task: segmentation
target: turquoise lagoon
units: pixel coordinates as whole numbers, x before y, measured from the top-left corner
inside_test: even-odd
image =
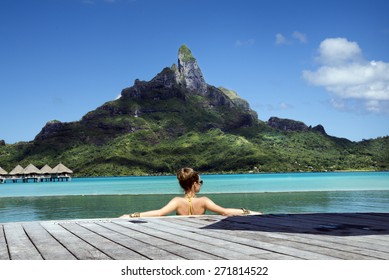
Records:
[[[247,208],[267,213],[318,213],[341,212],[389,212],[389,172],[341,172],[337,173],[293,173],[271,174],[201,175],[204,183],[200,194],[207,195],[217,203],[225,207]],[[74,178],[69,182],[12,183],[0,184],[0,222],[69,219],[98,218],[109,218],[116,217],[124,213],[149,210],[161,207],[173,197],[182,193],[175,176],[146,176],[140,177]]]

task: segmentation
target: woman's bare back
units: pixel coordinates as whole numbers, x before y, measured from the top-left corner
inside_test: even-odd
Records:
[[[202,197],[199,198],[195,197],[176,197],[178,206],[177,209],[177,214],[182,215],[200,215],[204,214],[206,210],[205,203],[205,199]]]

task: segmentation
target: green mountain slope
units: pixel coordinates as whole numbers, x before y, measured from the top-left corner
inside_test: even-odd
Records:
[[[236,92],[223,88],[217,88],[206,83],[194,57],[186,46],[182,46],[179,51],[177,65],[164,69],[150,81],[135,81],[134,85],[123,90],[120,98],[106,103],[95,110],[88,113],[79,121],[66,123],[55,121],[48,122],[32,142],[10,145],[0,142],[0,166],[9,171],[17,164],[25,166],[31,163],[39,167],[48,164],[54,166],[60,161],[71,168],[77,176],[136,175],[171,173],[183,166],[192,166],[203,172],[277,172],[300,171],[367,170],[389,170],[389,136],[360,142],[328,136],[322,126],[310,127],[301,122],[273,117],[266,122],[262,122],[246,101],[239,97]]]

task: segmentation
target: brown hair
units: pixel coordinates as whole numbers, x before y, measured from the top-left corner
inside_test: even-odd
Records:
[[[181,187],[183,188],[185,192],[189,191],[191,189],[194,182],[198,182],[200,177],[199,176],[198,172],[195,171],[191,168],[185,167],[186,168],[182,168],[177,171],[177,178]]]

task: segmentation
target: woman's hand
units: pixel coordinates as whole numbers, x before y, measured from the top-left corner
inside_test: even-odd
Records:
[[[126,219],[131,218],[130,215],[131,214],[125,214],[121,216],[118,218]]]
[[[140,213],[138,212],[134,212],[136,213],[125,214],[118,218],[136,218],[140,217]]]
[[[249,214],[247,215],[262,215],[263,213],[255,211],[249,210]]]

